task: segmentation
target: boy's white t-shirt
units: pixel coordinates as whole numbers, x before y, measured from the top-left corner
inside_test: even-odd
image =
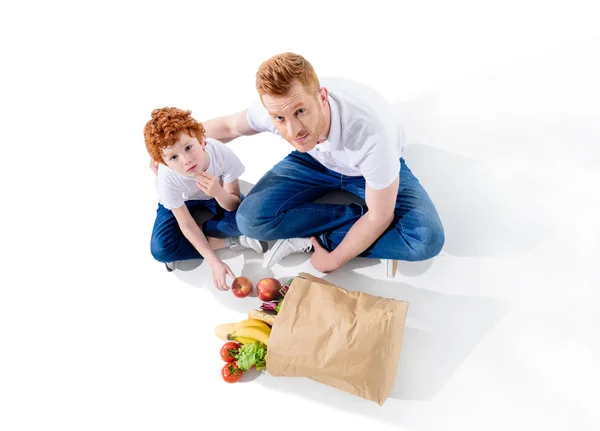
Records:
[[[159,164],[157,177],[155,182],[158,200],[165,208],[172,210],[181,207],[187,200],[208,200],[213,198],[206,195],[203,191],[198,188],[196,178],[192,178],[180,175],[164,164]],[[220,177],[222,184],[234,182],[245,170],[245,167],[240,160],[231,149],[221,142],[211,138],[206,138],[206,143],[205,150],[210,158],[210,162],[206,172],[214,176]]]
[[[331,125],[327,140],[308,152],[313,158],[332,171],[349,176],[363,176],[369,186],[375,189],[381,189],[390,185],[399,174],[400,164],[399,160],[403,153],[404,139],[401,123],[395,114],[389,102],[381,95],[371,88],[355,82],[341,78],[327,77],[320,79],[320,84],[328,90],[331,115]],[[258,132],[268,131],[281,136],[278,132],[268,112],[264,107],[259,97],[256,97],[247,111],[247,119],[250,126]]]

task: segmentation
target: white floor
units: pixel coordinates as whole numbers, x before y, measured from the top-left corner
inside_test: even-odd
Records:
[[[40,2],[36,7],[2,6],[2,40],[8,43],[1,81],[4,161],[2,170],[2,274],[0,294],[0,430],[213,430],[221,427],[303,429],[509,430],[600,430],[600,269],[599,229],[600,211],[600,35],[592,9],[582,2],[522,2],[427,4],[401,1],[393,12],[380,2],[346,4],[344,21],[333,5],[309,1],[288,5],[257,2],[239,3],[172,2],[166,7],[103,3],[95,7]],[[259,303],[257,298],[238,299],[213,288],[206,264],[169,274],[149,255],[149,239],[155,208],[153,184],[141,133],[152,109],[168,105],[191,109],[200,120],[243,109],[253,95],[254,71],[263,59],[287,49],[305,54],[321,74],[341,75],[371,84],[391,99],[405,122],[409,143],[405,158],[437,204],[448,238],[442,254],[428,262],[401,264],[396,279],[387,279],[382,262],[360,258],[325,278],[345,288],[410,301],[405,338],[394,391],[383,407],[305,379],[274,378],[267,374],[248,376],[243,383],[228,386],[220,378],[219,340],[212,333],[216,324],[238,320]],[[261,135],[230,143],[248,167],[242,179],[253,183],[290,150],[284,141]],[[270,270],[262,270],[259,255],[222,253],[237,276],[287,278],[312,269],[307,255],[294,255]]]

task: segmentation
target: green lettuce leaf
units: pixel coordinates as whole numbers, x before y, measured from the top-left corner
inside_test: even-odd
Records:
[[[252,344],[245,344],[240,347],[237,354],[233,356],[235,357],[237,366],[244,372],[248,370],[254,365],[259,370],[266,367],[265,357],[267,352],[267,349],[265,345],[257,341]]]

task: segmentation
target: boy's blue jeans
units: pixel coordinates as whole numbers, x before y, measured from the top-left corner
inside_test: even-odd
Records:
[[[151,252],[154,258],[160,262],[170,262],[194,259],[201,259],[202,257],[189,241],[185,237],[181,231],[172,211],[159,204],[151,239]],[[184,202],[192,215],[202,209],[207,209],[215,215],[203,224],[202,229],[206,236],[219,238],[239,236],[241,234],[237,228],[235,211],[226,211],[218,205],[215,199],[208,200],[197,200]]]
[[[264,241],[288,238],[316,236],[329,252],[337,247],[354,224],[367,210],[362,204],[345,205],[314,203],[316,199],[336,189],[348,191],[365,200],[365,179],[361,176],[346,176],[327,169],[308,154],[294,151],[272,168],[252,189],[239,206],[236,217],[238,229],[245,235]],[[373,258],[417,261],[432,258],[440,252],[444,243],[444,233],[441,221],[429,196],[401,157],[400,182],[396,203],[394,220],[381,236],[359,256]]]

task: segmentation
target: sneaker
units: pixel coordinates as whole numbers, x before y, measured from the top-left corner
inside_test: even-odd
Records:
[[[165,263],[165,265],[167,272],[172,272],[174,269],[175,263],[173,262],[168,262],[170,263]]]
[[[386,274],[388,278],[392,278],[395,277],[398,263],[398,261],[390,259],[386,259],[388,260],[385,260],[386,270]]]
[[[263,263],[263,268],[270,268],[285,257],[293,253],[304,252],[308,252],[313,250],[313,246],[310,238],[292,238],[290,239],[282,239],[277,241],[270,250],[265,253]]]
[[[231,250],[250,249],[254,250],[258,253],[262,254],[266,252],[268,248],[267,242],[255,239],[245,236],[240,236],[235,238],[231,238],[233,243],[230,247]]]

